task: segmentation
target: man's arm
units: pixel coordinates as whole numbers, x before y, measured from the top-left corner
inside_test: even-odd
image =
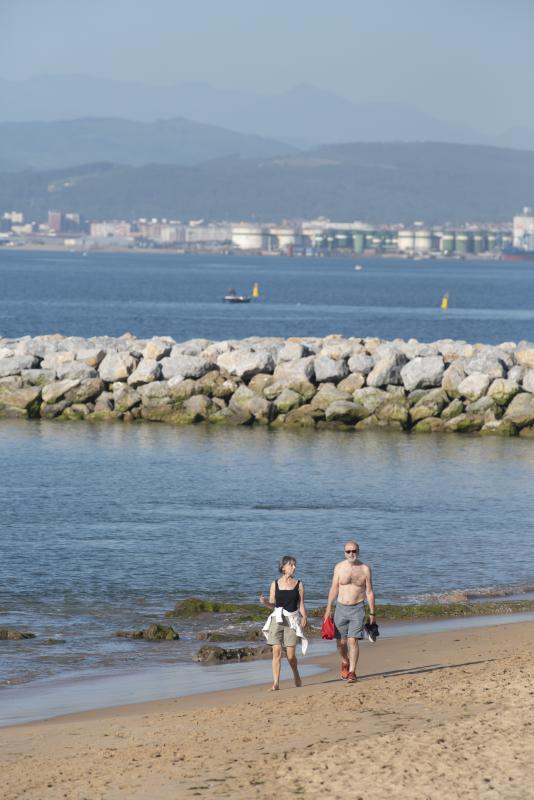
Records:
[[[339,571],[337,565],[334,570],[332,582],[330,590],[328,595],[327,604],[324,616],[324,620],[328,619],[332,614],[332,606],[334,602],[337,597],[339,590]]]
[[[369,607],[369,611],[370,617],[372,622],[374,622],[376,616],[375,611],[376,611],[375,602],[375,595],[372,580],[372,572],[370,567],[367,567],[366,582],[366,596]]]

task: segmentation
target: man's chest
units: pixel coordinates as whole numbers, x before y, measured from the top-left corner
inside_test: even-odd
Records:
[[[360,566],[353,566],[351,567],[343,568],[340,572],[340,581],[341,585],[346,585],[351,584],[357,586],[365,585],[365,576],[364,569]]]

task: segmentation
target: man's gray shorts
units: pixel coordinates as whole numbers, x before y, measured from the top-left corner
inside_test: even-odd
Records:
[[[364,638],[363,630],[365,615],[365,606],[363,601],[353,605],[348,605],[337,603],[334,617],[335,635],[336,639],[358,638]]]

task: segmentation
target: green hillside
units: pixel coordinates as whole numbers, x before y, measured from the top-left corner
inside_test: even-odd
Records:
[[[431,143],[413,144],[355,144],[324,147],[307,153],[266,160],[229,158],[194,166],[152,164],[136,167],[102,164],[58,171],[5,173],[0,176],[0,209],[20,209],[34,219],[44,219],[49,208],[80,211],[88,219],[154,217],[250,220],[278,220],[286,218],[310,218],[322,215],[338,220],[396,221],[405,222],[421,219],[427,222],[508,221],[523,205],[534,204],[534,152],[488,147]]]

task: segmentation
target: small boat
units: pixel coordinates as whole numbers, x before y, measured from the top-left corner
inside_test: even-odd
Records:
[[[443,310],[447,310],[449,306],[449,297],[448,293],[445,293],[441,301],[440,308]]]
[[[242,295],[238,295],[235,289],[230,288],[227,293],[223,298],[225,302],[234,303],[250,303],[250,297]]]
[[[354,266],[354,270],[357,271],[361,271],[363,270],[363,266],[359,264],[357,264]]]

